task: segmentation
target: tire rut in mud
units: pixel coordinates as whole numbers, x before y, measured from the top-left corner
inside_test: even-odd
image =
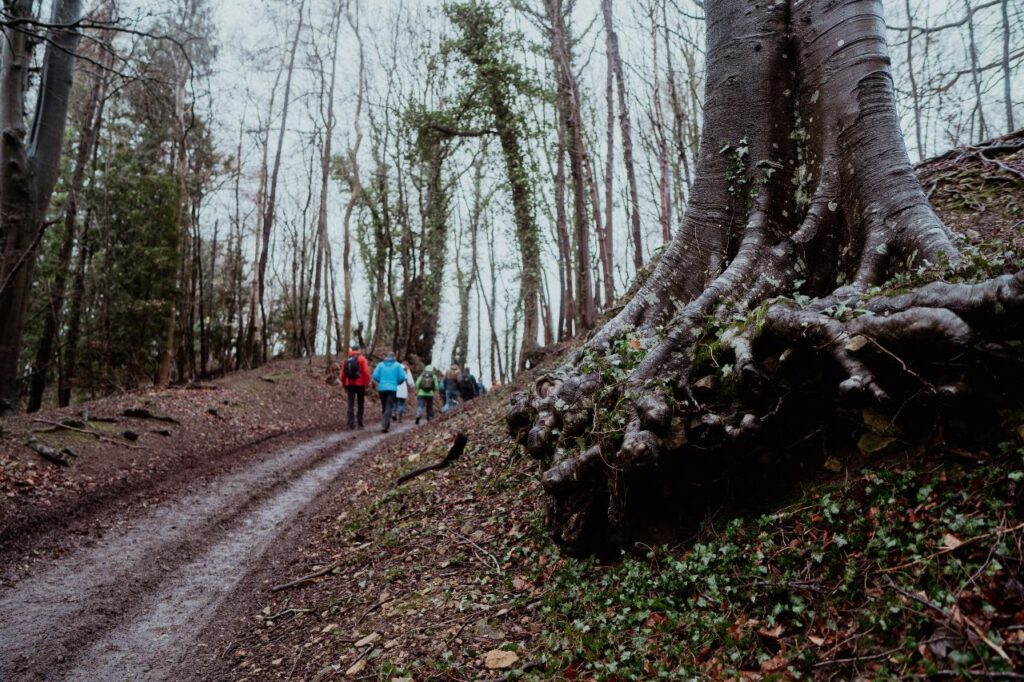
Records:
[[[384,435],[357,437],[350,434],[333,434],[280,450],[245,469],[237,469],[144,511],[127,527],[113,531],[93,546],[78,548],[0,593],[0,612],[6,615],[0,645],[0,677],[7,679],[169,679],[218,605],[289,522],[354,461],[384,441]]]

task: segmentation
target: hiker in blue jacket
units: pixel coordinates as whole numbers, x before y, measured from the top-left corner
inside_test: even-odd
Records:
[[[394,353],[389,352],[384,361],[377,365],[373,373],[372,378],[380,397],[382,409],[382,432],[387,433],[390,428],[391,417],[398,387],[402,383],[406,381],[406,375],[402,367],[395,359]]]

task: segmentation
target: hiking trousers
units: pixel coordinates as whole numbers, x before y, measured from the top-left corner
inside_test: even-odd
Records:
[[[379,391],[382,410],[382,431],[386,433],[389,429],[396,398],[396,391]]]
[[[356,423],[356,413],[357,411],[358,426],[362,427],[364,415],[366,387],[362,386],[347,386],[347,425],[350,429],[355,427]]]
[[[418,396],[417,402],[416,419],[419,420],[425,415],[428,421],[431,421],[434,417],[434,400],[432,395],[428,396]]]
[[[458,406],[459,398],[459,393],[457,389],[450,390],[446,389],[445,394],[445,400],[443,408],[445,412]]]

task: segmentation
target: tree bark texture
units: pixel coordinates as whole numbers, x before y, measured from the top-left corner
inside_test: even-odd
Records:
[[[81,0],[59,0],[53,4],[51,23],[54,27],[46,31],[46,48],[32,127],[27,126],[25,99],[34,40],[23,27],[5,26],[3,33],[0,109],[0,286],[0,415],[15,413],[18,404],[22,337],[29,302],[36,251],[45,226],[45,216],[58,176],[75,60],[80,33],[60,27],[76,23],[81,13]],[[5,13],[14,18],[32,19],[33,3],[27,0],[13,0],[5,4]]]
[[[703,132],[691,196],[680,230],[619,312],[566,365],[539,378],[532,394],[516,394],[508,415],[509,430],[544,466],[551,536],[570,552],[599,551],[665,532],[677,532],[721,501],[726,471],[794,471],[757,467],[779,442],[798,441],[845,406],[881,411],[896,425],[938,413],[969,395],[998,397],[1005,392],[985,388],[986,376],[1019,376],[1024,317],[1024,273],[1008,273],[991,280],[973,281],[962,268],[950,233],[933,212],[911,167],[897,117],[881,4],[878,0],[825,3],[783,2],[756,6],[742,0],[707,3],[707,74]],[[959,284],[936,281],[905,293],[883,294],[879,287],[900,272],[920,283],[948,276]]]

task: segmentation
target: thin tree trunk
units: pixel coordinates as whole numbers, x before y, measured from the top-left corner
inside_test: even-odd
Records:
[[[1010,61],[1011,28],[1008,9],[1009,0],[1002,0],[1001,4],[1002,34],[1002,57],[1001,66],[1003,74],[1004,97],[1007,123],[1006,132],[1016,131],[1014,120],[1012,92],[1012,75]]]
[[[260,253],[257,274],[256,298],[260,311],[261,342],[258,363],[263,365],[267,360],[268,350],[268,321],[265,303],[266,283],[266,273],[269,255],[270,241],[276,215],[276,197],[285,135],[291,99],[290,95],[297,51],[305,18],[305,0],[301,0],[298,12],[298,20],[293,41],[290,48],[286,73],[282,112],[273,168],[270,175],[266,204],[262,219],[262,231],[260,241]],[[254,340],[256,320],[254,316],[249,319],[250,331],[249,338]]]
[[[914,35],[913,13],[911,7],[910,0],[905,0],[905,10],[907,22],[907,39],[906,52],[907,66],[911,91],[915,129],[915,144],[919,158],[923,158],[924,150],[922,137],[921,116],[921,110],[919,92],[914,65],[913,41]]]
[[[343,250],[342,257],[343,291],[344,299],[343,305],[340,353],[344,354],[351,344],[353,305],[352,307],[352,260],[351,237],[351,218],[355,206],[361,199],[362,191],[357,162],[358,153],[362,140],[361,120],[365,89],[365,69],[364,48],[359,26],[358,19],[349,14],[347,20],[355,35],[359,50],[359,69],[356,107],[353,119],[355,135],[354,143],[348,153],[349,162],[351,166],[350,172],[353,179],[351,186],[351,195],[345,209],[343,220]]]
[[[630,222],[634,252],[633,264],[638,273],[643,267],[643,248],[639,206],[639,193],[635,170],[631,126],[629,115],[622,62],[619,50],[618,36],[614,29],[612,10],[612,0],[602,0],[602,8],[608,53],[616,81],[618,99],[620,131],[622,139],[623,157],[626,170],[629,195]]]
[[[87,266],[91,259],[90,227],[92,222],[93,212],[91,207],[87,212],[80,235],[74,282],[72,288],[68,320],[68,328],[65,345],[66,350],[58,382],[58,407],[67,407],[71,400],[71,388],[78,374],[78,350],[81,333],[81,324],[85,300],[86,278]]]
[[[651,18],[651,38],[653,53],[653,122],[654,134],[657,147],[659,205],[659,219],[662,235],[662,243],[667,244],[671,238],[672,207],[671,203],[667,136],[665,132],[665,122],[663,112],[661,90],[661,82],[658,59],[658,41],[657,20],[652,10]]]
[[[988,128],[984,117],[977,49],[973,12],[970,0],[963,0],[966,11],[968,32],[968,47],[971,65],[971,76],[975,99],[974,110],[978,116],[979,130],[972,142],[987,139],[988,135]]]
[[[547,0],[547,7],[550,48],[556,76],[556,90],[564,141],[567,147],[573,192],[573,221],[575,248],[575,289],[579,302],[576,312],[576,322],[579,327],[589,330],[595,326],[596,321],[590,248],[590,233],[587,209],[586,167],[588,163],[582,127],[580,98],[578,85],[574,74],[571,47],[572,38],[566,23],[562,0]]]
[[[561,291],[559,308],[558,339],[563,340],[573,335],[576,317],[574,290],[575,290],[575,278],[573,272],[572,248],[565,209],[566,181],[565,165],[566,147],[566,128],[562,111],[559,109],[556,114],[558,123],[558,143],[556,153],[556,167],[554,193],[556,220],[555,221],[560,264],[559,271],[559,280]]]
[[[330,69],[329,84],[326,90],[326,111],[324,116],[325,136],[321,159],[321,175],[320,200],[317,225],[317,248],[309,330],[307,334],[309,342],[306,352],[310,355],[315,354],[315,342],[319,327],[323,263],[327,243],[328,193],[335,116],[334,101],[336,84],[337,61],[341,20],[341,13],[345,4],[340,0],[336,0],[335,12],[332,17],[331,32]]]
[[[605,289],[606,305],[611,308],[615,299],[615,286],[613,266],[614,242],[614,189],[615,155],[615,118],[614,95],[614,72],[612,56],[610,50],[606,50],[606,87],[605,91],[606,105],[606,152],[604,176],[605,184],[605,241],[604,248],[607,254],[607,260],[605,276]]]

